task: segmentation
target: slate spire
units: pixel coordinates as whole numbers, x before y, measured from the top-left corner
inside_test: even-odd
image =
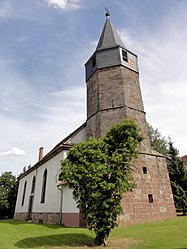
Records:
[[[122,41],[110,20],[110,15],[108,11],[106,14],[106,19],[101,35],[97,46],[96,51],[105,50],[103,49],[108,49],[116,47],[120,47],[125,48],[125,47]]]

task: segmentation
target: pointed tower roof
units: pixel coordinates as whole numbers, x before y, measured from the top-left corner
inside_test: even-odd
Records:
[[[112,48],[117,47],[121,46],[119,47],[125,48],[125,47],[117,32],[114,27],[110,20],[109,15],[110,14],[106,14],[106,21],[103,28],[98,44],[96,50],[97,51]]]

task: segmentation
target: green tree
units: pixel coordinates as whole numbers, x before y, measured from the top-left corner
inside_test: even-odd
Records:
[[[169,145],[167,161],[167,165],[169,173],[174,200],[176,209],[178,209],[182,210],[183,214],[185,214],[187,209],[187,170],[185,165],[181,158],[179,156],[179,151],[174,147],[172,142],[170,141],[169,140]]]
[[[5,172],[1,174],[0,179],[0,215],[1,219],[3,217],[13,218],[15,206],[17,193],[18,187],[18,182],[15,176],[12,175],[12,172]]]
[[[66,159],[61,163],[62,165],[60,179],[66,180],[73,192],[74,199],[76,200],[77,206],[83,212],[85,220],[90,229],[93,229],[96,235],[95,242],[97,245],[106,244],[110,232],[117,224],[116,220],[118,215],[122,213],[121,200],[125,193],[132,190],[135,186],[132,175],[132,160],[138,156],[138,145],[143,139],[136,124],[132,120],[127,120],[115,125],[107,132],[106,136],[100,139],[91,138],[89,141],[80,143],[76,145],[70,150]]]
[[[158,129],[154,129],[150,124],[149,126],[149,130],[151,145],[154,150],[166,156],[167,162],[167,166],[169,174],[172,189],[174,201],[176,209],[182,210],[183,214],[185,214],[187,209],[187,169],[179,155],[179,151],[174,147],[172,142],[170,140],[168,141],[163,137]]]
[[[168,149],[168,142],[165,137],[163,137],[158,129],[159,128],[155,129],[150,125],[148,125],[149,131],[150,140],[152,148],[156,151],[164,155],[167,155]]]

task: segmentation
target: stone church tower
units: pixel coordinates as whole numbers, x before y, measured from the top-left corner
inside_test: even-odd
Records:
[[[126,197],[122,200],[122,204],[125,214],[119,217],[119,222],[127,224],[143,223],[165,219],[174,218],[176,215],[165,157],[151,149],[147,123],[146,121],[139,81],[139,73],[137,55],[127,49],[124,45],[110,20],[108,12],[106,15],[106,21],[97,46],[95,51],[85,65],[86,69],[87,99],[87,136],[99,137],[103,136],[112,125],[127,118],[133,119],[139,126],[144,139],[141,145],[140,157],[134,162],[134,176],[137,186],[133,192],[127,193]]]

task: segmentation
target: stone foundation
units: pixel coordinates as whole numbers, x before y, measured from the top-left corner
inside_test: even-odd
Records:
[[[30,214],[27,213],[15,213],[14,215],[14,219],[19,220],[27,220],[28,219],[28,215]]]
[[[54,224],[59,225],[60,223],[60,214],[58,213],[38,213],[34,212],[31,214],[31,218],[33,222],[38,223],[50,224]]]
[[[61,224],[66,226],[75,227],[85,227],[85,223],[83,217],[83,215],[79,213],[62,213],[61,215],[58,213],[32,213],[31,215],[31,219],[34,223],[49,224],[54,224],[58,225]],[[19,220],[27,220],[29,216],[29,213],[15,213],[14,218],[14,219]]]
[[[60,224],[60,214],[58,213],[35,213],[34,212],[30,215],[30,219],[35,223],[54,224]],[[15,213],[14,215],[14,219],[19,220],[27,220],[29,217],[29,213]]]

